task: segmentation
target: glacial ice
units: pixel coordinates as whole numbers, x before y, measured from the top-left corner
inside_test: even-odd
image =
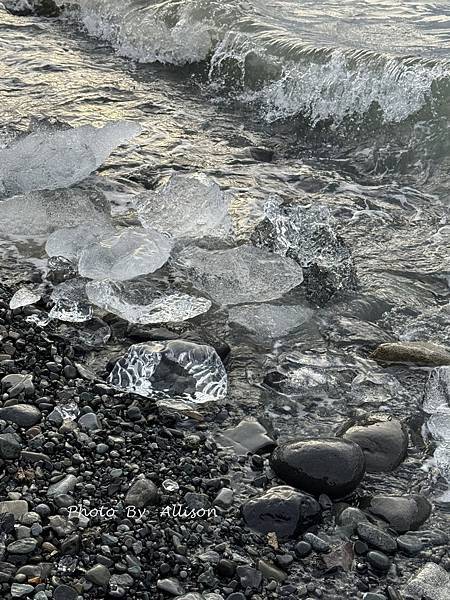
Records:
[[[219,304],[228,305],[253,302],[262,302],[274,300],[279,298],[303,282],[303,275],[301,267],[290,258],[281,257],[266,250],[249,245],[244,245],[229,249],[213,251],[191,246],[187,247],[180,252],[176,258],[176,263],[185,273],[199,291],[203,291]]]
[[[196,297],[175,290],[163,289],[154,282],[142,281],[126,282],[96,281],[88,283],[86,289],[88,297],[91,303],[132,323],[143,324],[186,321],[206,312],[211,308],[212,302],[206,298]]]
[[[431,415],[427,421],[427,427],[433,439],[438,442],[446,442],[450,443],[450,409],[446,412],[439,412]]]
[[[111,336],[111,329],[108,324],[99,318],[94,317],[88,321],[82,323],[78,323],[74,326],[70,324],[63,323],[58,326],[58,333],[63,336],[74,346],[80,346],[84,349],[90,350],[91,349],[103,347],[109,340]]]
[[[108,223],[110,218],[110,206],[103,193],[95,189],[71,188],[73,189],[35,192],[20,196],[16,196],[0,202],[0,234],[6,237],[13,236],[22,236],[30,239],[36,236],[43,236],[56,229],[76,226],[82,223]]]
[[[129,280],[138,276],[154,272],[163,266],[169,258],[172,248],[172,244],[168,237],[153,229],[130,228],[130,227],[117,232],[111,236],[103,238],[87,247],[81,252],[78,269],[81,276],[93,279],[109,279],[119,281]]]
[[[170,341],[137,344],[130,347],[128,351],[115,365],[108,379],[109,383],[118,388],[147,397],[180,399],[193,404],[201,404],[220,401],[227,395],[227,375],[223,364],[215,350],[211,346],[197,344],[181,340]]]
[[[114,234],[114,229],[110,224],[85,223],[77,226],[64,228],[54,231],[48,238],[45,249],[48,256],[53,257],[63,257],[76,262],[80,256],[82,250],[90,245],[100,241],[103,238],[110,236]]]
[[[228,212],[228,208],[230,199],[229,194],[222,192],[219,186],[211,179],[201,173],[186,175],[172,175],[166,184],[154,192],[145,192],[136,198],[135,207],[139,218],[144,227],[152,227],[169,234],[175,238],[225,237],[231,230],[231,220]]]
[[[281,337],[287,335],[291,331],[299,327],[311,318],[313,314],[312,310],[303,306],[285,306],[265,304],[257,305],[256,304],[232,307],[229,312],[229,319],[230,323],[235,323],[254,333],[260,338],[269,339]]]
[[[350,249],[346,245],[344,241],[333,229],[329,210],[326,206],[320,205],[303,206],[299,205],[283,205],[277,197],[271,195],[265,207],[265,218],[256,228],[251,239],[257,246],[266,248],[282,256],[290,257],[304,268],[306,294],[310,300],[320,305],[324,305],[332,298],[340,293],[354,288],[356,284],[356,273]]]
[[[21,287],[13,296],[10,301],[9,305],[10,309],[14,310],[23,307],[31,305],[37,303],[41,298],[41,294],[31,289],[25,287]]]
[[[81,323],[90,320],[93,316],[93,310],[87,300],[85,288],[87,283],[81,279],[70,279],[55,287],[50,298],[56,302],[49,313],[49,318],[72,323]]]
[[[36,131],[15,141],[8,147],[0,151],[0,196],[12,196],[39,190],[52,190],[71,186],[85,179],[105,161],[116,147],[130,140],[141,132],[141,127],[135,123],[123,121],[109,123],[98,129],[88,125],[73,129]]]
[[[429,377],[425,388],[424,399],[422,407],[423,411],[429,414],[434,414],[440,412],[450,411],[450,366],[442,366],[444,367],[434,368]]]

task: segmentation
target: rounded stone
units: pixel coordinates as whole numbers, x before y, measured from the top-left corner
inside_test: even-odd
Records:
[[[53,600],[76,600],[78,596],[77,591],[73,588],[69,586],[62,584],[57,587],[54,591],[53,596]]]
[[[340,432],[342,437],[358,444],[363,449],[366,460],[366,470],[370,473],[390,472],[394,470],[403,462],[407,455],[408,443],[408,432],[406,428],[398,419],[382,414],[366,416],[360,419],[350,421],[346,423]]]
[[[267,491],[263,494],[246,502],[243,507],[244,520],[250,528],[263,534],[274,532],[280,537],[290,537],[307,528],[319,520],[321,515],[320,505],[313,497],[288,486],[277,486]]]
[[[351,441],[337,438],[324,438],[322,439],[303,439],[287,443],[276,448],[271,457],[271,466],[274,471],[283,481],[297,488],[316,495],[324,493],[334,498],[341,498],[350,494],[357,488],[365,473],[365,464],[364,455],[360,446]]]
[[[370,551],[367,555],[367,559],[371,566],[375,569],[381,571],[388,571],[391,565],[391,561],[388,556],[381,552],[377,551]]]
[[[418,529],[429,517],[431,513],[432,507],[430,503],[425,497],[420,495],[400,496],[383,496],[379,495],[372,498],[368,507],[370,512],[375,515],[381,517],[394,529],[400,533]]]
[[[41,421],[42,417],[40,410],[31,405],[25,404],[18,404],[16,405],[7,406],[0,409],[0,419],[13,423],[21,427],[29,428],[37,424]]]

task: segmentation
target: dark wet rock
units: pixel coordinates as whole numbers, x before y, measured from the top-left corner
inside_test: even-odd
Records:
[[[296,553],[300,558],[304,558],[308,556],[312,551],[312,545],[305,541],[301,541],[296,544],[295,549]]]
[[[365,468],[364,454],[359,446],[351,441],[332,438],[324,438],[322,439],[303,439],[284,444],[275,449],[271,457],[271,467],[280,478],[287,483],[307,492],[319,495],[323,493],[335,498],[343,497],[353,492],[358,486],[364,476]]]
[[[408,598],[412,598],[415,600],[421,600],[426,597],[429,600],[448,600],[450,597],[450,573],[435,563],[429,562],[417,573],[408,581],[403,590],[404,595]]]
[[[18,16],[25,16],[36,15],[42,17],[56,17],[60,15],[61,10],[54,0],[27,0],[27,2],[18,2],[15,0],[4,0],[5,8],[11,13]]]
[[[15,523],[16,519],[14,515],[10,513],[0,513],[0,538],[4,534],[9,534],[13,533],[15,527]]]
[[[24,404],[17,404],[15,405],[7,406],[0,409],[0,419],[2,419],[14,423],[20,427],[29,428],[37,424],[41,421],[42,417],[40,410],[32,405]]]
[[[397,543],[394,537],[370,523],[360,523],[357,527],[357,532],[359,537],[373,547],[388,553],[394,552],[397,548]]]
[[[262,147],[250,147],[249,152],[252,158],[257,161],[262,162],[272,162],[274,155],[274,151],[270,149]]]
[[[107,586],[111,577],[111,573],[107,567],[101,564],[97,564],[86,572],[86,579],[91,582],[98,586],[104,587]]]
[[[16,435],[9,433],[0,434],[0,458],[9,459],[14,459],[19,457],[21,452],[21,445],[19,439]]]
[[[150,480],[144,479],[139,479],[132,484],[126,495],[125,502],[126,505],[142,508],[150,504],[154,504],[158,497],[158,491],[156,486]]]
[[[236,574],[240,581],[241,585],[244,589],[249,588],[255,589],[259,588],[262,582],[262,573],[256,569],[252,567],[248,566],[238,566],[236,570]]]
[[[424,545],[421,540],[409,535],[402,535],[397,538],[397,542],[399,550],[409,555],[413,556],[418,554],[424,549]]]
[[[371,500],[368,508],[371,513],[382,518],[394,529],[400,533],[418,529],[429,517],[431,513],[432,507],[431,503],[423,496],[417,495],[409,496],[374,496]]]
[[[157,587],[158,589],[174,596],[182,595],[184,592],[183,588],[178,580],[174,578],[166,578],[168,579],[157,580]]]
[[[94,431],[100,428],[97,416],[95,413],[90,412],[83,415],[78,419],[78,423],[81,429],[87,431]]]
[[[53,600],[77,600],[78,594],[76,590],[70,586],[62,584],[56,587],[53,594]]]
[[[247,417],[240,422],[236,427],[227,429],[220,433],[215,437],[216,443],[222,447],[226,447],[233,448],[237,454],[246,454],[249,452],[260,454],[264,454],[272,451],[276,446],[276,442],[270,436],[266,428],[256,419],[251,417]]]
[[[281,570],[274,565],[268,562],[263,560],[258,560],[258,568],[261,572],[265,579],[272,580],[280,582],[284,581],[288,576],[285,572]]]
[[[408,434],[407,429],[399,420],[384,414],[374,414],[346,422],[337,434],[344,438],[358,444],[364,451],[367,472],[371,473],[390,472],[397,468],[407,456],[408,444]]]
[[[243,507],[243,514],[245,521],[250,528],[260,533],[265,534],[273,532],[282,537],[290,537],[320,520],[321,513],[320,506],[313,497],[287,486],[279,486],[270,489],[260,496],[248,500]]]
[[[314,551],[321,553],[329,551],[331,547],[330,543],[326,540],[310,532],[309,532],[304,535],[304,540],[309,543]]]
[[[429,366],[441,366],[450,365],[450,353],[446,347],[428,342],[398,342],[394,343],[381,344],[373,353],[370,358],[382,362],[405,363],[412,363]]]
[[[29,397],[33,395],[35,390],[32,378],[32,376],[27,374],[11,374],[2,378],[1,383],[2,391],[8,393],[9,398],[14,398],[18,396],[23,393],[25,396]]]
[[[352,527],[354,530],[358,524],[364,522],[368,522],[368,518],[360,509],[352,507],[348,507],[343,510],[337,517],[337,523],[342,526],[347,527]]]
[[[391,559],[385,554],[379,551],[370,551],[367,555],[367,559],[370,564],[375,570],[382,571],[389,571],[391,564]]]
[[[8,553],[12,554],[23,555],[30,554],[36,549],[37,545],[37,541],[33,538],[23,538],[13,542],[8,545],[7,548]]]

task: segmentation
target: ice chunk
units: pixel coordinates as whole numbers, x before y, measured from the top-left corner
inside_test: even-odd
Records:
[[[51,321],[51,318],[45,313],[41,313],[37,314],[33,314],[26,317],[26,321],[39,327],[42,328],[46,327]]]
[[[428,562],[411,578],[403,588],[403,592],[406,597],[416,600],[420,600],[427,597],[427,600],[447,600],[450,596],[450,574],[441,566],[432,562]]]
[[[228,212],[229,200],[229,194],[222,192],[218,185],[203,173],[187,175],[173,175],[165,185],[154,192],[146,192],[137,198],[135,204],[138,216],[144,227],[152,227],[165,232],[176,238],[187,237],[191,238],[212,237],[224,237],[231,232],[231,220]]]
[[[231,308],[229,312],[229,321],[238,324],[248,330],[254,332],[259,338],[276,338],[285,336],[291,331],[299,327],[307,321],[312,318],[313,312],[311,309],[301,306],[282,306],[276,305],[263,304],[257,305],[238,306]]]
[[[55,303],[49,314],[50,318],[68,322],[79,323],[90,320],[93,315],[93,310],[87,299],[85,288],[87,283],[81,279],[71,279],[57,286],[53,291],[51,296]]]
[[[37,131],[14,141],[9,147],[0,151],[0,195],[11,196],[38,190],[50,190],[72,186],[86,178],[102,164],[116,147],[130,140],[141,132],[141,127],[135,123],[121,121],[109,123],[98,129],[89,125],[67,130]]]
[[[272,196],[265,207],[265,219],[256,227],[251,240],[258,246],[267,248],[280,255],[292,258],[304,268],[306,293],[310,300],[320,305],[327,303],[330,299],[342,292],[356,288],[356,273],[351,253],[344,241],[333,229],[328,208],[322,205],[303,206],[299,205],[282,205],[280,200]]]
[[[439,470],[443,478],[450,484],[450,443],[443,443],[439,444],[435,451],[434,456],[436,466]]]
[[[101,239],[114,234],[114,229],[112,225],[91,223],[92,224],[82,224],[74,227],[61,229],[54,232],[49,236],[45,248],[48,256],[53,257],[64,257],[73,261],[77,261],[81,254],[82,250],[90,245],[100,241]]]
[[[62,336],[73,345],[77,345],[82,347],[87,350],[103,347],[109,340],[111,336],[111,330],[108,324],[96,317],[93,318],[81,324],[79,322],[75,327],[64,323],[59,325],[58,332]]]
[[[206,312],[210,309],[212,304],[210,300],[204,298],[192,296],[175,290],[163,289],[154,282],[141,281],[129,282],[96,281],[88,283],[86,290],[89,300],[95,305],[132,323],[143,324],[186,321]]]
[[[10,301],[9,305],[12,310],[16,309],[37,303],[41,298],[41,294],[31,289],[25,287],[21,287],[13,296]]]
[[[446,442],[450,443],[450,407],[447,412],[440,412],[430,416],[427,422],[427,427],[431,435],[435,441],[440,442]]]
[[[126,228],[111,236],[90,245],[81,252],[79,263],[79,272],[81,276],[93,279],[107,279],[123,281],[156,271],[166,263],[170,255],[172,244],[168,237],[155,230],[136,228]]]
[[[192,281],[196,288],[206,293],[219,304],[229,305],[242,303],[271,301],[279,298],[303,282],[303,276],[301,267],[291,259],[278,256],[265,250],[248,245],[244,245],[235,248],[211,251],[196,247],[188,247],[181,251],[177,257],[177,264],[187,275]]]
[[[107,223],[110,218],[110,211],[109,204],[104,194],[98,190],[92,189],[88,190],[77,188],[67,190],[45,191],[14,197],[0,202],[0,234],[5,237],[18,236],[29,238],[45,235],[56,229],[75,226],[84,223]]]
[[[180,399],[196,404],[219,401],[227,395],[227,376],[224,366],[215,350],[211,347],[206,345],[200,345],[180,340],[171,341],[139,344],[131,346],[126,355],[117,362],[108,379],[109,383],[121,389],[136,393],[145,397],[162,397]]]
[[[424,400],[422,408],[427,413],[432,414],[443,411],[450,411],[450,366],[442,366],[444,367],[435,368],[431,373],[425,388]]]

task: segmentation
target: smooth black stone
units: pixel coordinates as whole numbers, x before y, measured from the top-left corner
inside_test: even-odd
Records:
[[[371,500],[368,508],[371,513],[382,518],[394,529],[400,533],[418,529],[429,517],[431,513],[432,507],[431,503],[423,496],[417,495],[409,496],[374,496]]]
[[[251,499],[243,505],[244,520],[251,529],[263,534],[274,532],[280,537],[290,537],[314,524],[320,519],[321,513],[320,505],[313,497],[287,486],[279,486],[270,489],[262,495]]]
[[[369,473],[392,472],[406,459],[408,447],[408,430],[398,419],[382,414],[375,414],[366,416],[356,420],[349,421],[341,428],[340,433],[344,438],[360,445],[364,452],[366,460],[366,469]]]
[[[34,406],[26,404],[18,404],[5,407],[0,409],[0,419],[14,423],[21,427],[29,428],[40,422],[42,417],[41,412]]]
[[[333,438],[324,438],[322,439],[303,439],[287,443],[276,448],[271,457],[271,466],[275,473],[285,482],[307,492],[318,495],[324,493],[331,497],[338,498],[347,496],[356,489],[364,476],[365,468],[364,454],[359,446],[351,441]]]
[[[296,554],[301,558],[304,558],[308,556],[312,551],[312,547],[308,542],[304,541],[300,541],[295,547]]]
[[[234,575],[236,571],[236,565],[233,561],[226,559],[221,559],[217,565],[216,569],[217,573],[220,577],[229,578],[231,579]]]
[[[17,436],[10,433],[0,434],[0,458],[9,459],[14,459],[19,457],[21,452],[21,445],[19,440]]]
[[[391,561],[388,556],[387,556],[381,552],[377,551],[370,551],[367,555],[367,559],[372,567],[377,570],[382,571],[388,571],[391,565]]]
[[[394,552],[397,548],[397,543],[394,537],[375,526],[368,523],[360,523],[357,527],[357,531],[360,538],[366,542],[371,546],[379,549],[385,552]]]

